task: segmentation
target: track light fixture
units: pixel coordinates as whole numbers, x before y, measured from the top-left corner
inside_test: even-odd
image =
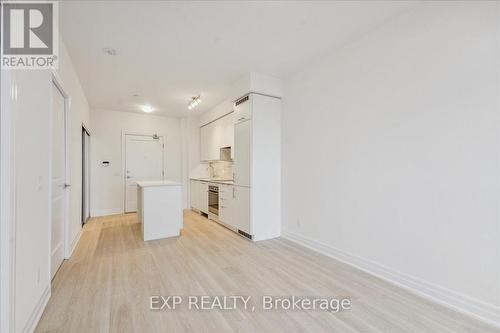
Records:
[[[188,104],[188,109],[190,110],[194,108],[199,104],[201,103],[201,97],[199,94],[198,96],[192,97],[189,103]]]

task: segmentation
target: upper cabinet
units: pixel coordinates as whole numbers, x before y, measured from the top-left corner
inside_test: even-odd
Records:
[[[200,157],[202,161],[213,161],[221,159],[221,148],[233,147],[234,137],[233,112],[230,113],[207,124],[201,127],[200,128]]]
[[[216,150],[215,138],[214,136],[216,131],[215,124],[212,122],[200,128],[200,155],[201,153],[200,159],[203,161],[211,161],[219,159],[219,155],[217,149]]]
[[[231,113],[217,120],[216,122],[219,122],[220,129],[221,133],[219,146],[223,148],[228,147],[233,147],[234,143],[234,125],[233,127],[234,119],[234,112]]]
[[[252,147],[251,140],[252,130],[251,121],[242,121],[234,125],[235,137],[233,174],[234,184],[242,186],[251,186],[251,153]]]

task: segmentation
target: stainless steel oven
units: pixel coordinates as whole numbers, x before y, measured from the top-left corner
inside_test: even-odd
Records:
[[[213,185],[209,185],[208,196],[208,208],[209,212],[217,216],[218,216],[219,204],[219,190],[218,186]]]

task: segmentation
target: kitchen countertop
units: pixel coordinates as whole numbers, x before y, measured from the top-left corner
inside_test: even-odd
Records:
[[[139,181],[138,180],[137,185],[141,187],[162,186],[181,186],[182,184],[178,182],[169,180],[159,180],[155,181]]]
[[[232,180],[222,180],[206,178],[198,178],[192,177],[189,179],[193,180],[204,181],[204,182],[215,183],[225,184],[232,185],[234,184],[234,181]]]

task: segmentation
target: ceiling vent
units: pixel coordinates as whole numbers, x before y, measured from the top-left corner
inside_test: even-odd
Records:
[[[249,100],[249,96],[248,95],[244,97],[239,100],[238,100],[235,102],[235,106],[237,106]]]

